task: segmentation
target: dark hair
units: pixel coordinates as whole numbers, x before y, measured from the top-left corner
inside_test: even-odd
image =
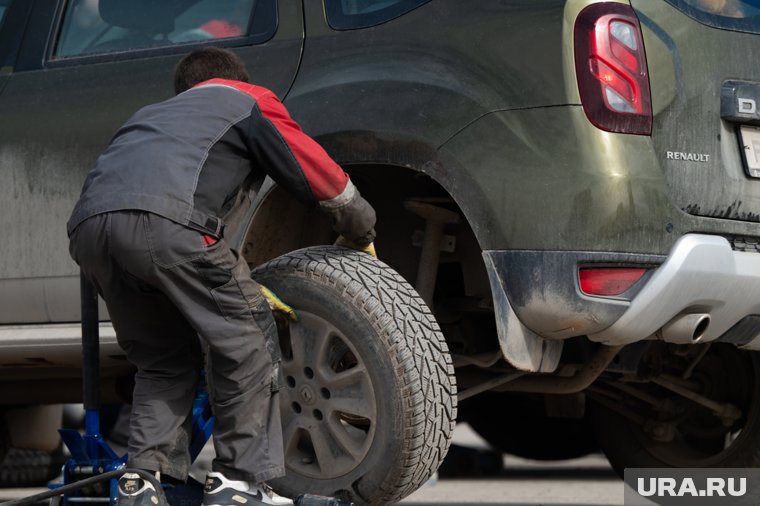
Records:
[[[204,47],[191,52],[180,60],[175,69],[174,78],[174,88],[177,95],[204,81],[214,78],[218,78],[249,82],[250,78],[243,62],[237,55],[227,50],[215,47]]]

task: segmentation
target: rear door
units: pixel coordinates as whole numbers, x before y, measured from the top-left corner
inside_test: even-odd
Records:
[[[0,190],[3,211],[0,215],[0,323],[23,323],[75,321],[79,320],[78,269],[69,256],[65,225],[89,169],[118,127],[139,107],[173,96],[172,70],[180,58],[191,49],[211,44],[234,49],[246,62],[255,83],[268,87],[284,98],[294,78],[304,42],[301,2],[292,0],[182,0],[164,3],[150,0],[14,0],[34,6],[12,75],[7,79],[0,101]]]
[[[729,220],[760,222],[760,115],[757,108],[760,104],[760,0],[631,0],[642,24],[650,76],[654,114],[652,138],[668,181],[673,200],[680,209],[692,215]]]
[[[22,31],[19,27],[18,21],[26,18],[28,6],[17,6],[13,9],[21,12],[13,13],[9,10],[10,0],[0,0],[0,92],[1,92],[12,70],[16,55],[21,41]],[[16,22],[5,20],[12,16]]]

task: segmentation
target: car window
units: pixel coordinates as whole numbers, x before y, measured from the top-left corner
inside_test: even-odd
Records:
[[[760,33],[760,0],[666,0],[680,10],[699,21],[710,26],[732,30],[755,33]]]
[[[430,1],[431,0],[325,0],[325,10],[329,25],[335,29],[353,29],[374,26],[398,17]]]
[[[70,0],[66,6],[60,26],[59,36],[53,54],[53,59],[94,54],[168,46],[179,44],[248,36],[251,17],[258,2],[267,4],[268,0],[186,0],[165,1],[144,0]]]
[[[0,0],[0,27],[2,24],[3,18],[6,10],[7,4],[8,4],[10,0]]]

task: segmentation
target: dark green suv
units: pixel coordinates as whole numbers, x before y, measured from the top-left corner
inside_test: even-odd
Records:
[[[76,401],[80,398],[78,271],[68,255],[65,223],[89,168],[118,126],[138,107],[170,97],[173,65],[191,48],[211,44],[232,48],[247,62],[254,81],[277,92],[298,122],[344,167],[378,212],[378,256],[412,284],[436,317],[429,324],[404,326],[410,343],[398,357],[398,369],[415,368],[416,384],[398,390],[392,374],[371,372],[375,360],[393,352],[385,342],[361,348],[352,333],[336,333],[353,372],[367,371],[356,414],[326,394],[319,363],[292,365],[283,401],[288,476],[277,489],[307,488],[372,504],[397,500],[417,488],[441,464],[457,413],[498,449],[535,459],[571,458],[601,448],[618,472],[627,467],[757,467],[760,461],[760,297],[760,0],[211,0],[0,0],[0,231],[0,395],[9,428],[37,411],[17,407]],[[330,224],[269,182],[253,195],[249,213],[228,218],[228,237],[255,268],[296,249],[334,242]],[[102,323],[103,395],[123,400],[131,373],[106,322]],[[327,413],[301,409],[302,381],[321,394]],[[428,347],[426,335],[441,329],[445,345]],[[388,429],[384,415],[399,423]]]

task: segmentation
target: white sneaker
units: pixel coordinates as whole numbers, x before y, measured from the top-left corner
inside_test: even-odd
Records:
[[[218,472],[208,472],[204,488],[203,506],[230,506],[293,505],[293,501],[287,498],[278,495],[269,487],[265,483],[251,484],[245,481],[234,481],[228,479]]]
[[[163,491],[160,487],[157,491],[152,483],[142,478],[136,473],[125,473],[118,479],[118,497],[117,502],[119,506],[169,506]]]

